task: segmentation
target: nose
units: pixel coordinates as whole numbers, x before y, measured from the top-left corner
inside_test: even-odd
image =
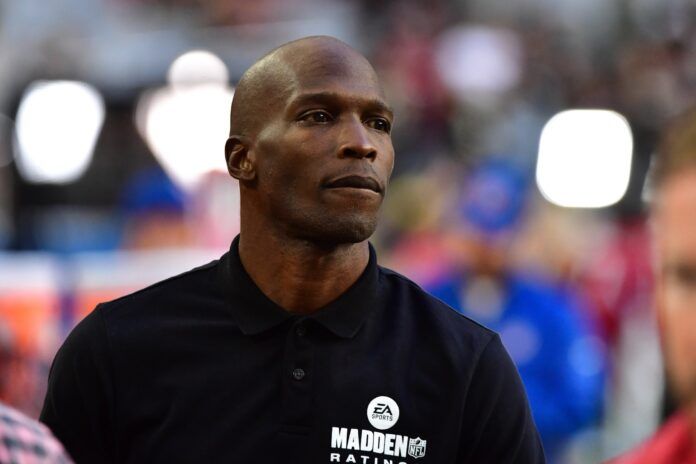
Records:
[[[362,158],[366,158],[373,161],[377,155],[377,149],[371,140],[368,128],[358,118],[352,119],[345,122],[341,130],[339,152],[339,157]]]

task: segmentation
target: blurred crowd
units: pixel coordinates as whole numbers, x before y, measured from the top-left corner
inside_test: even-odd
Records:
[[[397,118],[393,134],[397,159],[379,230],[373,239],[382,264],[404,274],[456,309],[499,332],[524,381],[535,418],[552,463],[598,462],[625,450],[651,434],[672,407],[665,390],[652,302],[651,248],[645,214],[650,195],[649,168],[662,126],[694,103],[696,84],[696,4],[688,0],[496,0],[367,1],[257,0],[253,2],[204,0],[3,0],[0,9],[0,399],[36,417],[41,405],[49,363],[65,333],[96,304],[219,256],[238,231],[238,192],[225,171],[223,151],[231,91],[246,66],[276,45],[296,37],[323,33],[341,38],[367,54],[381,76]],[[619,112],[629,123],[633,137],[633,155],[627,191],[620,201],[604,208],[565,208],[544,197],[537,185],[537,157],[542,129],[552,116],[570,108],[599,108]],[[65,81],[82,83],[92,89],[96,108],[86,159],[70,174],[54,176],[31,165],[65,167],[61,147],[61,134],[87,131],[78,127],[77,99],[52,101],[49,129],[32,129],[27,122],[31,92]],[[190,50],[207,50],[196,72],[170,64]]]

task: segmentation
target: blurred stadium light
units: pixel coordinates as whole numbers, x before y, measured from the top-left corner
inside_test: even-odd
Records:
[[[633,136],[628,122],[622,115],[610,110],[584,109],[562,111],[551,118],[542,130],[537,161],[536,178],[538,187],[544,197],[550,202],[563,207],[590,208],[599,208],[609,206],[619,201],[626,192],[630,176],[633,147]]]
[[[210,171],[226,171],[223,148],[229,129],[229,111],[234,90],[228,84],[228,71],[221,59],[208,51],[196,50],[181,55],[171,65],[168,74],[168,86],[145,92],[138,101],[135,118],[137,128],[160,163],[176,183],[186,189],[191,189]]]
[[[169,69],[167,76],[168,83],[172,86],[181,86],[210,83],[215,83],[225,86],[229,80],[229,74],[225,64],[217,55],[205,50],[194,50],[185,53],[173,61]]]
[[[444,82],[460,99],[475,102],[483,98],[498,96],[514,87],[521,77],[522,55],[521,45],[516,35],[509,30],[484,26],[457,26],[444,33],[437,47],[437,66]]]
[[[105,110],[103,98],[95,88],[86,83],[74,81],[36,81],[27,88],[22,97],[16,117],[14,152],[19,172],[28,182],[61,184],[75,181],[83,174],[89,165],[93,155],[93,151],[105,117]]]

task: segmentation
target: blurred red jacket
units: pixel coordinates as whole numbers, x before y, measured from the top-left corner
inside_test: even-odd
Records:
[[[694,429],[691,419],[684,410],[673,415],[651,438],[630,452],[612,460],[608,464],[696,464],[696,444],[694,438]]]

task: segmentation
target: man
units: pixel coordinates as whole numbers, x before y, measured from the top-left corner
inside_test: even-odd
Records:
[[[670,386],[678,399],[679,409],[649,440],[631,453],[615,460],[615,464],[639,464],[696,463],[696,113],[691,112],[676,123],[667,133],[658,155],[654,178],[654,203],[652,211],[656,250],[656,306],[664,356]]]
[[[65,452],[62,446],[45,426],[33,420],[16,410],[0,403],[0,463],[27,464],[68,464],[72,462]]]
[[[110,303],[99,305],[70,335],[54,361],[42,418],[62,440],[77,462],[373,463],[537,463],[545,460],[519,377],[496,335],[444,306],[406,279],[378,266],[367,240],[374,231],[393,164],[392,117],[373,69],[364,57],[340,41],[327,37],[310,37],[286,44],[265,56],[246,72],[238,84],[231,110],[231,132],[225,151],[229,173],[239,181],[241,192],[241,231],[228,253],[219,260]]]

